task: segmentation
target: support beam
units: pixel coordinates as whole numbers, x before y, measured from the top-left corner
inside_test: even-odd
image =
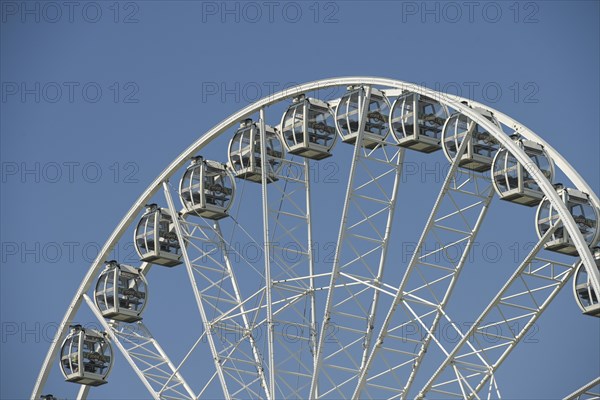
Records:
[[[572,393],[564,398],[564,400],[594,400],[600,399],[600,377],[594,379],[588,383]]]
[[[494,194],[489,176],[458,168],[458,161],[466,149],[471,136],[465,136],[444,182],[403,277],[395,293],[393,301],[379,331],[376,344],[362,369],[352,397],[358,400],[364,392],[375,398],[406,396],[427,352],[430,343],[442,317],[444,309],[466,261]],[[417,339],[408,341],[405,332],[409,326],[413,329]],[[447,250],[459,248],[460,257],[450,257]]]
[[[133,324],[123,323],[113,321],[109,324],[86,293],[84,297],[85,301],[113,342],[122,354],[148,391],[154,400],[158,400],[163,398],[176,399],[194,399],[197,397],[177,369],[145,326],[141,321]]]
[[[218,222],[198,224],[179,218],[173,218],[173,224],[181,247],[184,260],[205,328],[209,345],[215,361],[216,370],[226,398],[234,398],[240,396],[258,397],[268,386],[264,372],[263,361],[255,337],[260,326],[256,326],[249,320],[247,311],[241,297],[239,287],[228,256],[230,246],[224,239]],[[166,199],[172,214],[177,215],[168,186],[165,182],[164,189]],[[235,310],[239,313],[234,316],[224,317],[230,310]],[[270,399],[268,392],[265,398]]]
[[[435,394],[447,398],[449,393],[456,393],[456,387],[469,387],[464,398],[473,398],[493,376],[496,370],[525,335],[572,275],[579,260],[573,266],[538,256],[556,228],[554,225],[540,240],[470,328],[464,334],[462,338],[419,392],[418,398],[434,398]]]
[[[363,146],[363,135],[368,116],[371,88],[367,87],[364,98],[359,105],[359,128],[354,150],[332,271],[317,352],[317,364],[311,388],[311,398],[332,396],[349,398],[371,347],[371,339],[377,322],[376,317],[381,295],[387,293],[382,287],[388,247],[401,175],[404,150],[388,142],[383,141],[372,149]]]

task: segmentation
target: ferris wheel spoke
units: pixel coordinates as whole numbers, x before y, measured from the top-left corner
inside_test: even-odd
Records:
[[[88,395],[91,388],[89,385],[82,385],[78,392],[76,399],[79,400],[86,400]]]
[[[515,120],[484,105],[456,96],[445,96],[420,86],[382,78],[354,77],[311,82],[277,94],[244,108],[214,127],[178,156],[136,201],[106,243],[81,284],[57,332],[33,389],[32,400],[39,399],[55,355],[61,352],[61,369],[67,380],[81,384],[77,399],[85,399],[92,385],[65,373],[63,350],[77,339],[101,338],[102,332],[73,332],[59,345],[82,302],[86,302],[154,399],[214,397],[219,384],[224,398],[379,398],[404,399],[427,380],[419,395],[463,398],[500,397],[494,373],[572,275],[578,304],[585,314],[598,316],[597,294],[600,290],[600,258],[591,247],[598,242],[598,197],[556,150]],[[101,267],[146,203],[151,203],[162,185],[169,209],[150,204],[134,232],[136,248],[144,264],[139,268],[113,263],[127,273],[143,277],[153,263],[170,267],[184,262],[204,329],[178,365],[174,365],[140,321],[143,308],[114,311],[90,300],[109,302],[106,273],[101,273],[93,297],[88,292]],[[540,199],[537,218],[540,242],[470,328],[464,330],[450,319],[446,307],[490,204],[494,189],[501,199],[531,206]],[[453,164],[405,271],[384,271],[406,147],[428,153],[442,148]],[[317,249],[313,242],[311,208],[311,159],[320,160],[330,156],[336,137],[354,146],[332,268],[315,274]],[[180,373],[207,340],[215,368],[208,381],[198,383],[199,395],[194,394]],[[230,143],[228,164],[207,160],[197,153],[236,124],[241,123]],[[237,215],[257,192],[261,195],[263,224],[256,224],[259,214],[251,210],[249,216],[262,235],[244,229]],[[293,100],[277,128],[266,125],[266,109],[282,100]],[[319,89],[350,85],[342,98],[324,102],[307,96]],[[191,159],[180,181],[178,194],[184,208],[180,213],[175,209],[168,181]],[[556,251],[581,257],[577,268],[537,254],[541,251]],[[554,162],[576,188],[553,189]],[[434,334],[443,319],[459,341],[451,345]],[[421,377],[427,368],[421,365],[438,355],[444,360],[433,376]],[[259,190],[236,190],[236,177],[260,184]],[[261,253],[254,261],[239,245],[240,236]],[[491,178],[462,168],[483,171],[492,151],[497,151],[492,163]],[[454,126],[454,148],[447,148],[446,126]],[[101,380],[89,375],[93,385],[106,383],[106,376]],[[225,217],[226,239],[218,221]],[[237,212],[231,212],[234,197],[238,197]],[[122,289],[115,287],[111,299],[116,299]],[[93,359],[84,371],[95,368]],[[398,272],[403,279],[388,278]],[[556,233],[548,240],[547,229]],[[509,137],[503,127],[517,135]],[[396,98],[393,107],[387,99]]]
[[[262,364],[262,360],[254,339],[256,327],[250,326],[242,305],[236,280],[229,262],[218,223],[211,228],[193,225],[186,231],[180,218],[173,218],[174,227],[181,246],[182,254],[205,329],[217,372],[223,391],[224,397],[228,398],[244,391],[255,393],[261,390],[251,388],[257,384],[266,388]],[[216,323],[213,321],[230,308],[232,304],[241,310],[240,319],[222,320]],[[177,215],[168,185],[164,183],[164,193],[172,215]],[[205,245],[189,246],[189,250],[197,257],[189,256],[187,243],[199,242]],[[215,250],[221,253],[221,261],[214,254]],[[234,369],[238,371],[238,377],[231,373]],[[231,369],[230,364],[236,367]],[[219,339],[219,345],[215,339]]]
[[[310,210],[310,165],[308,159],[300,162],[285,158],[278,159],[270,156],[262,145],[265,136],[261,135],[262,159],[267,161],[267,165],[280,164],[278,169],[267,174],[268,168],[262,168],[263,211],[265,250],[265,303],[262,307],[265,312],[265,323],[267,327],[267,343],[269,351],[270,388],[273,397],[292,398],[307,398],[314,365],[314,350],[316,338],[315,305],[315,281]],[[265,131],[264,113],[261,113],[260,128],[261,133]]]
[[[259,135],[260,147],[259,152],[262,163],[260,170],[261,178],[262,209],[263,221],[264,266],[266,313],[267,345],[267,358],[266,362],[268,373],[267,385],[265,387],[268,397],[274,398],[275,392],[275,376],[274,345],[273,341],[274,327],[272,304],[272,299],[271,256],[271,249],[269,225],[268,196],[267,185],[274,179],[270,176],[272,165],[272,160],[267,151],[267,138],[265,118],[265,108],[259,109]]]
[[[358,399],[363,393],[376,397],[405,396],[419,368],[440,321],[446,304],[485,216],[494,193],[488,177],[459,168],[458,162],[454,162],[449,171],[401,282],[394,294],[394,299],[380,329],[376,344],[370,352],[357,382],[353,397]],[[409,327],[420,333],[417,340],[407,340],[406,333]],[[399,354],[394,359],[394,368],[387,368],[386,354]],[[468,139],[463,141],[457,152],[456,160],[460,159],[468,143]],[[459,256],[450,256],[448,250],[457,247],[462,250]],[[395,384],[395,388],[389,388],[390,378]],[[399,305],[403,312],[396,312]],[[378,359],[384,359],[382,364]]]
[[[473,398],[493,376],[498,367],[527,333],[574,272],[579,261],[572,265],[537,256],[551,237],[557,226],[554,226],[543,236],[502,288],[468,330],[418,394],[421,398],[430,392],[451,391],[458,385],[468,385],[469,391],[465,397]],[[453,379],[448,379],[450,364],[455,373]]]
[[[145,325],[140,322],[133,324],[121,323],[115,321],[109,324],[88,295],[83,295],[85,301],[130,365],[154,399],[168,398],[187,399],[195,399],[196,396],[183,377]]]
[[[373,144],[374,138],[364,139],[370,97],[372,89],[367,87],[364,99],[360,105],[359,123],[338,238],[317,351],[317,362],[311,386],[311,398],[328,395],[335,392],[336,396],[347,397],[352,393],[348,391],[359,374],[371,344],[371,338],[380,296],[386,255],[402,168],[404,150],[384,142]]]
[[[202,388],[198,394],[199,395],[195,398],[197,399],[201,399],[206,391],[217,377],[218,374],[216,370],[208,380],[207,382]]]
[[[564,400],[595,400],[600,399],[600,377],[594,379],[580,388],[575,391],[564,398]]]

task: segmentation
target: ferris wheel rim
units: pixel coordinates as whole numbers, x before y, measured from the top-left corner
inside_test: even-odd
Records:
[[[405,91],[412,91],[436,100],[445,106],[453,108],[484,128],[523,165],[527,165],[528,157],[500,128],[479,114],[474,108],[478,107],[493,113],[499,122],[510,127],[527,139],[543,145],[555,164],[579,190],[587,194],[592,204],[599,210],[600,200],[593,190],[562,155],[538,135],[524,125],[507,115],[484,104],[458,96],[442,93],[408,82],[393,79],[365,76],[353,76],[323,79],[295,86],[263,98],[234,113],[211,128],[182,152],[153,180],[120,221],[91,265],[68,308],[57,331],[35,383],[31,399],[38,399],[58,351],[60,344],[66,335],[65,327],[69,325],[84,299],[84,295],[90,288],[96,276],[110,252],[148,202],[173,175],[184,166],[187,161],[202,149],[237,123],[269,106],[294,97],[303,93],[341,86],[357,85],[380,86]],[[552,185],[543,175],[536,173],[537,167],[532,165],[534,178],[549,201],[557,210],[559,215],[571,237],[584,265],[595,265],[590,249],[577,228],[566,207],[557,194]],[[600,289],[600,275],[596,269],[590,275],[593,286]]]

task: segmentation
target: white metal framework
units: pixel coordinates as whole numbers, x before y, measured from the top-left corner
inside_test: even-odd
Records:
[[[354,397],[359,397],[364,389],[371,395],[376,398],[407,394],[421,363],[422,359],[442,317],[443,311],[491,202],[493,191],[488,177],[462,170],[454,163],[447,176],[431,214],[397,290],[392,292],[394,299],[377,336],[377,341],[365,366],[361,371]],[[411,325],[423,332],[418,339],[408,339],[399,333]],[[457,257],[439,257],[452,247],[459,245],[463,252]],[[464,153],[468,144],[466,139],[457,151],[457,159]],[[404,313],[396,312],[399,307]]]
[[[600,203],[592,189],[554,148],[517,121],[484,105],[401,81],[369,77],[348,77],[310,82],[260,100],[222,121],[179,155],[138,199],[114,231],[89,270],[69,306],[43,364],[31,398],[40,399],[57,356],[66,379],[83,384],[76,397],[85,399],[91,387],[110,382],[109,372],[115,359],[110,350],[112,342],[153,398],[193,399],[218,395],[225,398],[478,398],[484,390],[488,397],[501,397],[494,374],[572,276],[576,299],[584,314],[599,316],[600,273],[593,248],[600,237],[598,226]],[[479,232],[483,231],[496,192],[502,199],[529,206],[539,204],[536,219],[539,239],[529,254],[513,267],[514,272],[467,329],[455,322],[447,309]],[[450,164],[434,204],[406,265],[387,255],[394,239],[395,210],[401,206],[404,158],[412,150],[428,154],[442,149]],[[191,290],[201,326],[183,356],[174,363],[148,328],[158,322],[141,314],[154,306],[147,296],[148,287],[161,284],[147,275],[153,263],[186,277],[179,290]],[[315,218],[316,180],[310,178],[315,161],[335,156],[337,134],[351,154],[343,203],[326,211],[332,218],[325,222]],[[102,270],[110,252],[132,230],[140,261],[139,268],[111,262]],[[330,267],[322,262],[314,234],[332,219],[339,234],[332,241],[335,252]],[[87,305],[106,333],[77,329],[67,336],[83,302]],[[206,161],[199,156],[211,142],[222,135],[231,138],[229,148],[220,150],[229,163]],[[203,345],[208,347],[203,366],[212,369],[185,376],[183,371]],[[449,346],[434,335],[441,323],[447,324],[460,340]],[[316,99],[320,90],[339,87],[346,91],[340,98],[326,101]],[[423,367],[435,347],[443,354],[433,371]],[[570,398],[587,398],[597,380],[573,393]],[[554,186],[555,167],[569,180],[568,187]],[[256,258],[238,247],[241,240],[258,248]],[[286,109],[282,116],[271,113],[280,102]],[[174,198],[179,198],[184,209],[176,209]],[[85,352],[84,345],[96,349]]]
[[[321,332],[326,333],[336,330],[329,343],[325,345],[327,334],[320,335],[316,351],[316,371],[312,379],[310,397],[326,396],[343,397],[363,367],[364,359],[372,338],[378,302],[382,289],[383,276],[401,173],[401,168],[404,151],[386,141],[383,134],[379,140],[371,133],[368,138],[363,136],[366,132],[365,127],[371,117],[369,101],[363,101],[356,116],[358,134],[354,140],[355,145],[332,270],[322,322]],[[369,100],[371,94],[370,86],[363,95]]]
[[[569,395],[564,398],[564,400],[596,400],[600,399],[600,377],[598,377]]]

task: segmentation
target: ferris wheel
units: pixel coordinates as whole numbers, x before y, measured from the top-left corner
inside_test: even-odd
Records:
[[[141,195],[115,229],[79,286],[46,356],[30,398],[61,398],[61,394],[49,395],[45,389],[52,367],[59,367],[65,380],[80,385],[77,398],[86,398],[91,388],[109,383],[114,362],[127,363],[154,399],[239,398],[501,398],[501,387],[494,374],[570,280],[577,304],[585,315],[600,317],[600,226],[600,200],[587,183],[549,143],[514,119],[479,102],[440,93],[407,82],[373,77],[350,77],[316,81],[287,89],[245,107],[209,130],[174,160]],[[487,215],[496,196],[512,207],[530,207],[536,233],[535,243],[511,268],[512,273],[496,294],[486,299],[468,327],[457,324],[448,308],[479,233],[485,229]],[[403,173],[406,154],[445,158],[448,167],[419,231],[411,233],[416,242],[406,263],[395,258],[395,213],[403,204]],[[197,329],[184,353],[172,356],[166,343],[150,331],[161,323],[161,313],[152,313],[152,293],[160,291],[161,279],[152,280],[157,267],[161,274],[178,274],[178,291],[191,293]],[[314,165],[336,158],[339,153],[347,156],[336,163],[344,168],[344,192],[334,201],[322,194]],[[110,259],[111,252],[120,242],[132,239],[140,261],[136,264]],[[203,372],[185,375],[186,366],[203,347]],[[317,239],[332,231],[330,260],[326,260]],[[600,381],[596,378],[571,394],[568,399],[593,393]],[[445,342],[435,334],[441,324],[452,329],[457,341]],[[90,328],[78,319],[85,308],[101,328]],[[319,99],[320,93],[336,89],[343,93],[332,99]],[[559,172],[568,182],[555,182]],[[429,360],[435,348],[439,358]]]

